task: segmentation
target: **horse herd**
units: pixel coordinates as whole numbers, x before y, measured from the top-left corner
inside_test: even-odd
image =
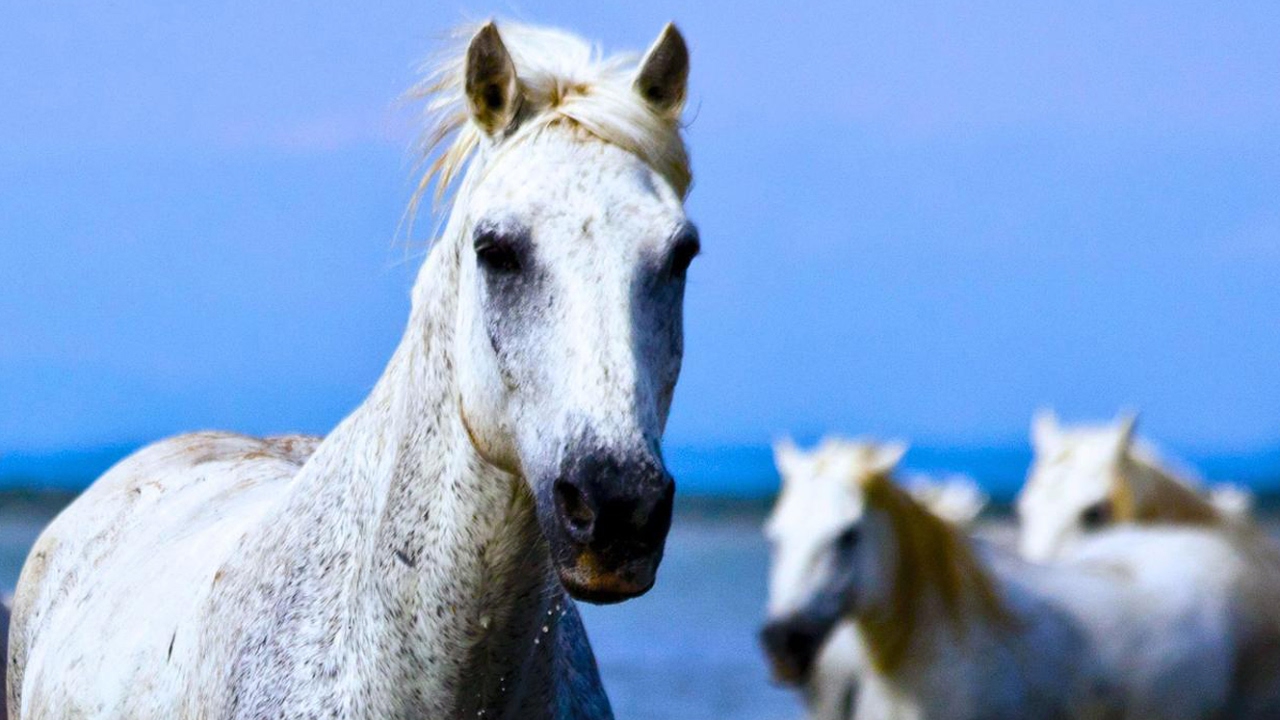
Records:
[[[675,485],[662,459],[661,442],[682,360],[684,280],[701,242],[683,207],[692,179],[682,127],[690,56],[681,34],[669,24],[643,56],[603,54],[587,41],[556,29],[489,23],[465,30],[414,92],[430,114],[422,150],[429,163],[411,208],[433,186],[448,216],[413,285],[408,325],[386,368],[363,402],[326,437],[251,437],[218,431],[184,435],[147,446],[108,470],[44,530],[24,564],[13,600],[6,673],[8,713],[19,720],[291,718],[597,720],[613,716],[574,600],[609,604],[644,594],[655,581],[671,520]],[[1280,595],[1272,549],[1242,511],[1225,512],[1167,475],[1129,438],[1081,442],[1046,419],[1036,432],[1039,459],[1020,504],[1026,561],[958,530],[977,510],[973,491],[923,493],[947,522],[891,481],[901,448],[832,442],[811,453],[779,447],[784,490],[768,529],[776,544],[770,622],[763,636],[781,677],[807,684],[815,713],[833,717],[1036,718],[1280,718],[1277,657]]]
[[[906,486],[894,477],[903,446],[829,439],[808,453],[785,441],[774,449],[783,489],[765,528],[773,547],[767,622],[760,637],[778,680],[800,686],[814,720],[894,718],[1280,718],[1280,551],[1251,519],[1249,495],[1231,485],[1204,491],[1133,436],[1133,419],[1095,427],[1061,428],[1053,414],[1042,413],[1033,425],[1035,460],[1016,505],[1019,527],[1017,550],[966,531],[984,501],[971,484]]]

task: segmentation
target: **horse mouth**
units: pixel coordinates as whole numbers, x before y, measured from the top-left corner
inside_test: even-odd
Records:
[[[771,621],[761,630],[760,639],[774,681],[778,684],[786,686],[800,686],[808,681],[821,641],[817,636],[796,632],[788,623]]]
[[[776,684],[789,687],[801,686],[807,682],[809,674],[803,663],[793,659],[785,659],[772,655],[768,655],[771,677]]]
[[[642,595],[649,591],[656,582],[657,559],[643,558],[625,563],[619,568],[607,569],[603,567],[598,554],[589,549],[583,549],[571,563],[559,564],[557,569],[560,580],[572,598],[594,604],[612,604],[622,602]]]

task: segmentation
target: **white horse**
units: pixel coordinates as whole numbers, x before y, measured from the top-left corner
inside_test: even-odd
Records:
[[[1016,502],[1020,528],[1020,548],[1026,558],[1046,561],[1086,535],[1122,522],[1191,524],[1223,527],[1234,524],[1248,525],[1253,496],[1242,488],[1228,485],[1217,486],[1207,494],[1202,493],[1190,472],[1178,472],[1148,444],[1134,438],[1134,418],[1127,415],[1108,425],[1062,428],[1052,411],[1040,411],[1033,421],[1032,432],[1035,460]]]
[[[804,598],[794,612],[767,625],[762,637],[776,662],[798,676],[808,673],[830,632],[851,619],[865,656],[854,715],[859,720],[878,718],[982,719],[1199,720],[1206,718],[1262,719],[1280,717],[1280,631],[1273,617],[1280,587],[1254,572],[1264,563],[1275,569],[1276,556],[1256,557],[1258,546],[1238,544],[1231,534],[1190,527],[1119,527],[1083,540],[1057,565],[1038,565],[974,540],[931,513],[891,480],[890,454],[852,482],[859,516],[828,537],[808,562]]]
[[[810,452],[798,448],[789,438],[778,442],[774,448],[775,463],[782,479],[782,490],[764,528],[771,543],[773,556],[770,569],[768,618],[785,618],[803,603],[811,561],[830,537],[861,515],[861,498],[850,479],[879,468],[892,468],[907,449],[899,444],[880,445],[828,437]],[[815,720],[847,720],[856,697],[857,681],[866,661],[852,623],[843,621],[831,632],[814,664],[804,676],[795,675],[788,664],[775,664],[774,671],[778,681],[801,686],[809,717]],[[969,477],[953,476],[938,480],[917,475],[908,489],[915,498],[936,514],[959,526],[969,526],[987,503],[988,497]]]
[[[686,90],[688,51],[676,28],[668,26],[645,57],[600,57],[587,42],[558,30],[488,24],[424,87],[441,119],[431,141],[446,144],[433,170],[442,186],[459,179],[449,221],[421,269],[404,338],[369,397],[323,441],[207,433],[174,438],[141,450],[101,477],[43,533],[30,554],[17,587],[8,692],[16,718],[610,718],[611,710],[571,597],[597,602],[619,601],[647,592],[655,578],[671,516],[674,485],[662,463],[659,445],[681,363],[683,283],[699,241],[682,208],[691,179],[679,123]]]

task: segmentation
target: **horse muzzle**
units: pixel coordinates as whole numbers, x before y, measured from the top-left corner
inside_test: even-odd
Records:
[[[672,517],[675,483],[658,460],[645,456],[633,460],[606,453],[596,453],[568,462],[550,486],[550,498],[543,504],[542,522],[561,581],[573,598],[599,604],[620,602],[644,594],[653,586]]]
[[[807,623],[791,618],[784,618],[767,622],[760,632],[760,641],[769,663],[773,678],[779,685],[798,686],[808,681],[814,663],[824,640],[823,636]]]

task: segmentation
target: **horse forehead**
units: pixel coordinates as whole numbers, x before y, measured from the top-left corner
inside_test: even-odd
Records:
[[[683,214],[681,200],[661,177],[637,156],[604,142],[561,137],[562,133],[554,133],[544,139],[527,142],[500,155],[486,175],[483,199],[487,205],[501,206],[506,211],[551,218],[563,215],[592,215],[606,221]]]
[[[1100,462],[1113,457],[1118,439],[1118,431],[1113,428],[1107,427],[1084,426],[1076,429],[1065,431],[1060,444],[1069,452],[1071,457],[1090,460]]]
[[[1112,449],[1099,439],[1077,445],[1070,456],[1062,462],[1060,470],[1072,486],[1081,491],[1091,491],[1109,485],[1115,465]]]
[[[770,525],[781,535],[780,539],[785,540],[789,537],[815,537],[828,535],[861,517],[864,507],[862,495],[843,484],[822,478],[811,478],[810,482],[788,488],[780,497],[769,520]]]
[[[1038,466],[1028,485],[1027,508],[1047,511],[1069,512],[1096,501],[1106,494],[1110,484],[1110,478],[1105,467],[1099,464],[1078,461]]]

